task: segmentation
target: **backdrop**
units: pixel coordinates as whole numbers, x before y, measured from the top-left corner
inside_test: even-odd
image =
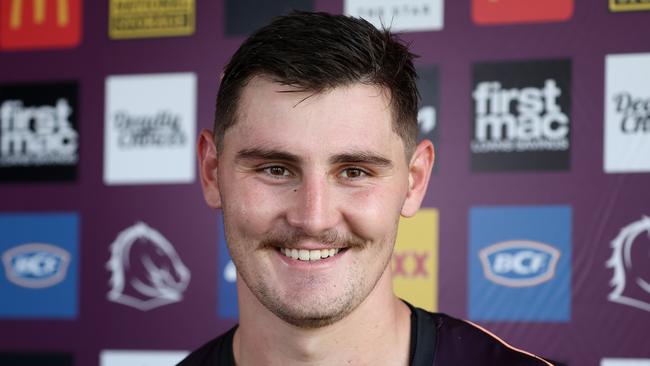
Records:
[[[418,56],[422,102],[419,117],[421,138],[432,138],[437,148],[436,166],[422,211],[414,218],[402,221],[392,266],[397,294],[423,307],[479,322],[514,345],[571,366],[650,366],[650,174],[650,47],[646,36],[650,28],[650,6],[644,0],[498,0],[449,1],[437,0],[293,0],[273,1],[231,0],[114,0],[95,2],[76,0],[0,0],[0,365],[172,365],[190,351],[237,323],[235,271],[225,248],[219,213],[205,207],[198,182],[195,159],[196,132],[211,127],[220,72],[246,35],[272,18],[293,8],[351,14],[394,28]]]

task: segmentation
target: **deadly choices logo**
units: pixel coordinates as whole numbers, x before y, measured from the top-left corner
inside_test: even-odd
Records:
[[[650,74],[648,70],[650,66],[650,53],[640,53],[638,54],[627,54],[607,55],[606,60],[605,111],[604,172],[611,173],[650,172]]]
[[[77,116],[77,85],[74,81],[42,84],[17,84],[0,86],[0,181],[32,181],[75,180],[78,160],[78,146],[79,142]]]
[[[644,215],[642,218],[623,227],[618,234],[611,242],[612,254],[605,266],[613,270],[613,275],[610,283],[613,287],[608,297],[609,301],[634,307],[650,312],[650,259],[647,255],[650,251],[650,217]]]
[[[194,140],[196,125],[196,75],[192,73],[174,73],[170,74],[127,75],[107,77],[106,83],[105,150],[104,181],[107,185],[125,184],[174,183],[191,183],[194,179]]]
[[[469,316],[471,320],[488,321],[570,321],[571,289],[571,208],[566,206],[522,206],[520,207],[478,207],[470,209],[469,292]]]
[[[57,318],[74,319],[77,314],[78,235],[79,218],[75,213],[49,213],[47,214],[0,214],[0,230],[3,239],[0,243],[0,254],[2,269],[0,281],[0,318]]]
[[[471,165],[473,171],[568,170],[570,161],[571,109],[570,98],[570,84],[571,64],[570,60],[540,60],[474,64],[473,71],[472,114]]]

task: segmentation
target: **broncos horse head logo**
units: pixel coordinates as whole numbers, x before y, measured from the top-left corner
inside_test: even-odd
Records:
[[[181,301],[191,277],[190,271],[183,263],[171,243],[156,230],[143,223],[139,222],[121,232],[110,247],[111,257],[107,264],[107,268],[112,274],[110,281],[111,288],[107,296],[108,300],[136,308],[145,311],[167,304]]]
[[[605,265],[615,271],[610,283],[614,288],[607,298],[611,301],[628,305],[650,312],[650,217],[644,216],[639,220],[628,225],[622,229],[619,234],[611,243],[613,253]]]

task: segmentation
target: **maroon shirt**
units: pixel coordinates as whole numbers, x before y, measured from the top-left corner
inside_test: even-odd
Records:
[[[407,304],[411,309],[411,338],[409,364],[414,366],[553,366],[552,364],[528,353],[513,348],[490,333],[471,323],[439,313],[431,313]],[[237,325],[227,332],[211,341],[192,353],[184,360],[176,366],[235,366],[232,343]]]

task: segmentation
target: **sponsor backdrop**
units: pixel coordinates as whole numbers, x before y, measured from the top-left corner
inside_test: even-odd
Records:
[[[423,208],[413,219],[402,219],[392,266],[397,294],[422,307],[479,322],[515,345],[570,366],[650,366],[650,114],[650,45],[643,37],[650,23],[650,6],[646,0],[344,0],[208,1],[108,0],[97,3],[80,0],[0,0],[0,365],[173,365],[191,350],[237,323],[236,270],[227,253],[219,212],[208,210],[202,200],[195,167],[196,132],[211,125],[221,69],[246,35],[275,16],[294,8],[351,14],[397,30],[418,55],[422,101],[418,118],[421,136],[436,142],[437,164]]]

